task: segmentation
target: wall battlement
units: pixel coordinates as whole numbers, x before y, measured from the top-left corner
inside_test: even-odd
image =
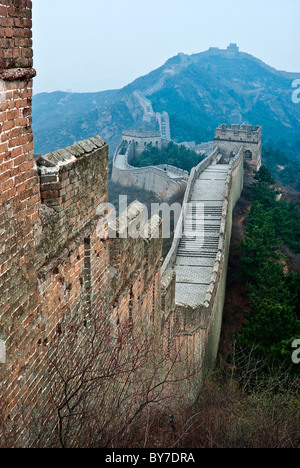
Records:
[[[253,125],[237,125],[233,124],[229,125],[223,124],[216,128],[215,135],[215,139],[220,140],[231,140],[235,141],[235,140],[239,139],[239,141],[248,142],[254,142],[258,143],[260,141],[262,133],[262,127],[258,126],[253,127]]]
[[[136,157],[144,151],[147,145],[151,145],[160,149],[162,148],[162,140],[161,133],[156,131],[136,130],[125,130],[122,134],[122,140],[127,148],[132,143],[134,151],[133,157]]]
[[[232,43],[225,49],[221,49],[217,47],[210,47],[207,52],[203,52],[210,55],[222,55],[228,58],[235,57],[236,57],[240,54],[240,50],[236,43]]]
[[[141,139],[149,138],[160,139],[161,137],[161,133],[156,131],[146,130],[136,130],[132,129],[134,130],[124,130],[122,133],[122,137],[123,139],[130,138],[143,138]]]
[[[101,137],[96,137],[80,142],[67,148],[56,151],[50,154],[37,157],[38,172],[40,177],[41,203],[52,210],[52,217],[48,209],[49,215],[43,225],[43,240],[40,254],[46,260],[50,258],[82,229],[95,219],[99,204],[107,202],[108,146]]]
[[[226,158],[231,158],[237,155],[241,146],[243,146],[244,155],[246,166],[246,172],[250,180],[254,173],[260,168],[262,159],[262,126],[242,125],[243,126],[233,124],[229,126],[225,124],[221,124],[215,131],[214,148],[218,147],[221,153]]]
[[[238,54],[239,52],[239,48],[236,43],[231,43],[227,48],[226,50],[227,54],[233,55],[233,56]]]
[[[216,129],[215,134],[215,140],[233,141],[246,142],[254,142],[259,143],[261,139],[262,133],[262,128],[261,126],[243,125],[233,124],[229,125],[223,124]]]

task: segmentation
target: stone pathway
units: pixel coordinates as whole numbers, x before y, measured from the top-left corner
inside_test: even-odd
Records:
[[[203,304],[210,281],[218,249],[219,237],[225,188],[225,184],[229,169],[229,165],[223,164],[216,164],[210,166],[202,173],[194,185],[184,224],[183,236],[179,245],[175,267],[176,275],[176,303],[182,303],[192,306]]]

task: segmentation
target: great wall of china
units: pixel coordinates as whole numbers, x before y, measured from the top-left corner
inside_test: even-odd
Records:
[[[151,166],[140,168],[134,167],[132,164],[135,159],[143,150],[148,144],[161,149],[162,143],[161,132],[138,130],[123,131],[122,139],[116,150],[113,160],[112,180],[124,186],[136,186],[152,192],[156,193],[164,199],[168,199],[178,191],[182,185],[186,185],[188,177],[188,172],[169,165]]]
[[[217,354],[222,318],[233,209],[241,193],[244,181],[250,179],[261,163],[261,127],[220,125],[216,130],[214,151],[193,170],[189,177],[183,206],[172,248],[162,266],[162,238],[156,234],[160,228],[159,217],[149,220],[147,227],[148,238],[99,237],[97,227],[100,223],[108,233],[105,214],[99,216],[99,207],[107,201],[108,147],[105,141],[97,136],[35,159],[33,152],[33,137],[31,123],[32,81],[34,76],[31,31],[31,0],[3,0],[0,5],[0,27],[5,33],[0,58],[0,79],[4,82],[3,98],[0,102],[0,231],[1,235],[0,256],[0,407],[2,423],[17,428],[16,446],[35,447],[42,439],[32,427],[43,411],[48,422],[54,417],[50,404],[53,388],[49,372],[49,360],[54,359],[57,349],[51,347],[57,335],[64,337],[62,331],[73,331],[75,324],[83,341],[92,316],[97,324],[107,323],[113,340],[117,340],[117,331],[120,324],[129,322],[135,336],[152,333],[159,341],[159,353],[167,352],[171,341],[184,350],[185,364],[200,370],[189,385],[188,392],[191,401],[198,392],[203,370],[213,365]],[[121,217],[129,226],[135,223],[141,211],[140,203],[134,202]],[[61,357],[60,372],[66,373],[72,356],[66,354]],[[161,173],[172,172],[173,168],[161,168]],[[185,372],[185,368],[178,368],[178,375]],[[187,174],[176,174],[184,179]]]

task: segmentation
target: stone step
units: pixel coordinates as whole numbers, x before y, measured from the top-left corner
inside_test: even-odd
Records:
[[[214,208],[208,208],[208,209],[196,211],[197,210],[188,210],[185,214],[185,218],[188,214],[190,216],[192,215],[201,214],[201,216],[208,216],[212,214],[216,214],[220,216],[222,216],[222,208],[217,209],[219,208],[212,209]]]
[[[199,247],[195,246],[196,247],[188,246],[184,246],[186,247],[181,247],[178,249],[178,253],[182,254],[186,254],[188,257],[188,255],[190,252],[198,254],[199,256],[207,254],[214,253],[215,256],[218,251],[218,246],[208,246],[204,247],[200,246]]]
[[[201,252],[201,253],[190,251],[186,251],[182,252],[178,251],[178,257],[190,257],[207,258],[211,258],[215,259],[217,254],[217,250],[216,252]]]
[[[218,250],[218,243],[213,244],[205,243],[189,242],[191,243],[184,243],[180,244],[179,249],[180,251],[189,250]]]
[[[192,256],[196,256],[200,258],[205,257],[211,258],[215,258],[217,254],[218,250],[216,249],[208,249],[204,250],[198,249],[186,249],[182,250],[179,250],[178,253],[179,256],[185,256],[187,257]]]
[[[193,236],[186,237],[188,236],[183,236],[183,237],[180,242],[180,245],[188,242],[192,243],[195,242],[209,244],[218,244],[219,240],[219,238],[217,237],[205,237],[204,235],[202,236],[197,236],[191,237]]]
[[[199,220],[197,221],[192,222],[188,223],[185,223],[183,229],[187,231],[195,232],[196,229],[200,231],[205,231],[205,230],[209,231],[211,230],[215,230],[218,232],[220,228],[220,223],[218,224],[209,224]]]
[[[179,246],[179,251],[183,252],[184,251],[217,251],[218,249],[218,245],[207,245],[199,244],[195,244],[193,245],[183,245]]]
[[[195,210],[197,209],[206,211],[211,210],[222,210],[222,205],[207,205],[201,202],[196,203],[193,201],[188,204],[188,210],[192,210],[191,209]]]

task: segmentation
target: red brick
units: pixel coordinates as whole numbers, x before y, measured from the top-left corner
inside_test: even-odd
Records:
[[[7,143],[3,143],[1,144],[0,142],[0,154],[8,151],[8,145]]]
[[[12,121],[7,120],[9,121],[4,122],[2,127],[2,131],[5,132],[14,128],[14,121],[10,120]]]
[[[20,137],[14,138],[13,139],[9,141],[9,147],[11,148],[23,145],[27,143],[29,138],[29,135],[25,135]]]
[[[15,30],[13,28],[9,28],[9,27],[5,29],[5,36],[8,38],[13,38],[14,36]]]
[[[13,27],[14,23],[13,19],[8,17],[2,17],[1,19],[1,23],[0,23],[2,28],[11,27]],[[4,31],[5,33],[6,35],[6,30]]]
[[[15,148],[11,151],[11,155],[12,159],[13,159],[21,155],[22,153],[22,147],[17,147],[19,148]]]
[[[7,7],[0,5],[0,16],[4,17],[7,16],[8,13],[7,8]],[[1,18],[0,22],[2,20]]]
[[[22,154],[22,155],[14,159],[13,164],[14,162],[14,167],[17,166],[18,166],[22,164],[27,161],[26,155]]]
[[[60,192],[56,190],[57,191],[53,191],[43,192],[42,194],[42,198],[43,200],[47,200],[58,199],[60,196]]]
[[[1,184],[1,192],[5,192],[5,191],[10,189],[14,186],[14,182],[13,179],[10,179],[5,182]]]

